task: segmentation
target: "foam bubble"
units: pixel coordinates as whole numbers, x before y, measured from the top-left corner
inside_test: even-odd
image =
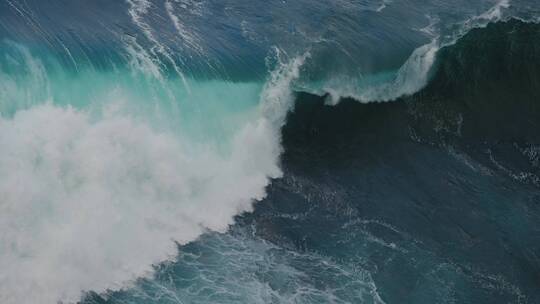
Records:
[[[252,199],[262,198],[269,177],[277,177],[281,173],[276,163],[279,152],[271,125],[264,119],[246,126],[235,136],[233,154],[223,157],[209,149],[190,147],[173,135],[154,131],[150,126],[139,123],[127,116],[112,116],[94,121],[85,112],[48,105],[43,105],[19,112],[13,118],[0,120],[0,209],[1,250],[0,298],[2,303],[54,303],[58,300],[73,301],[78,299],[81,290],[103,291],[150,271],[152,264],[174,256],[176,252],[174,241],[185,243],[191,241],[207,229],[224,231],[237,213],[250,210]]]
[[[0,254],[0,302],[8,304],[73,302],[79,299],[83,291],[102,292],[123,287],[135,278],[152,274],[152,265],[176,257],[176,242],[183,244],[193,240],[206,231],[225,231],[238,213],[251,210],[253,201],[264,197],[269,179],[282,176],[278,163],[281,151],[279,130],[292,103],[292,83],[299,75],[299,70],[307,55],[287,61],[280,61],[269,82],[263,87],[258,108],[233,123],[232,135],[223,138],[229,148],[220,150],[213,141],[194,140],[183,131],[161,127],[157,130],[150,119],[130,114],[140,101],[131,102],[132,95],[121,89],[114,90],[114,94],[100,94],[120,102],[90,102],[88,109],[71,107],[65,100],[56,105],[51,102],[43,104],[37,103],[17,110],[12,116],[0,117]],[[217,100],[215,96],[202,93],[222,84],[212,82],[195,86],[191,98]],[[261,86],[236,84],[236,88],[245,94]],[[190,121],[172,125],[189,127]],[[94,108],[103,107],[101,113]]]

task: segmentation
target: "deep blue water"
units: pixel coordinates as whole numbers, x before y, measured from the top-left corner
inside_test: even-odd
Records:
[[[253,1],[169,0],[84,1],[27,1],[0,0],[0,303],[473,303],[540,303],[540,4],[530,0],[429,1],[423,0]]]

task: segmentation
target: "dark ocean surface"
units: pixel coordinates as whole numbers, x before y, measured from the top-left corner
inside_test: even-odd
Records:
[[[540,303],[540,24],[540,5],[534,1],[282,1],[21,1],[0,1],[0,302],[8,304],[43,303],[125,304],[178,303]]]

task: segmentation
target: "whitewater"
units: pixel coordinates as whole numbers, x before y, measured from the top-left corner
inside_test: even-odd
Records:
[[[283,148],[281,131],[300,91],[324,96],[326,104],[337,105],[346,97],[363,103],[390,101],[413,94],[427,86],[440,49],[454,44],[471,30],[512,17],[530,20],[530,6],[508,1],[479,1],[458,11],[459,4],[445,6],[444,2],[432,1],[422,9],[417,5],[408,32],[415,32],[408,39],[379,41],[399,25],[394,23],[403,1],[323,1],[302,11],[306,3],[261,4],[256,2],[168,0],[164,1],[132,0],[120,3],[66,4],[4,0],[0,7],[0,242],[0,302],[8,304],[41,303],[78,303],[89,292],[100,294],[133,288],[142,279],[152,279],[160,265],[181,260],[182,247],[216,232],[225,236],[239,215],[254,211],[254,204],[264,199],[271,181],[285,176],[281,163]],[[373,65],[355,56],[375,56],[380,51],[355,44],[348,27],[358,13],[382,24],[362,33],[385,49]],[[368,303],[384,303],[368,272],[362,272],[365,279],[357,288]],[[344,20],[327,21],[333,16],[317,17],[332,30],[323,31],[310,18],[329,8],[338,15],[348,13]],[[346,277],[352,275],[314,252],[310,259]],[[298,15],[298,23],[292,26],[283,12],[289,10]],[[447,10],[455,13],[457,19],[445,20]],[[394,251],[395,244],[377,241]],[[269,252],[277,245],[264,244]],[[257,5],[270,7],[268,14]],[[275,301],[295,303],[291,298]],[[290,276],[302,276],[291,270]],[[222,242],[236,242],[223,237]],[[332,29],[341,33],[333,37]]]

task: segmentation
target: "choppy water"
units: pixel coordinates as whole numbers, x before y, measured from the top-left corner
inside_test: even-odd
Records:
[[[44,1],[0,0],[0,303],[535,303],[539,301],[540,209],[540,127],[540,4],[530,0],[474,1],[377,0],[359,1],[212,1],[208,0]]]

